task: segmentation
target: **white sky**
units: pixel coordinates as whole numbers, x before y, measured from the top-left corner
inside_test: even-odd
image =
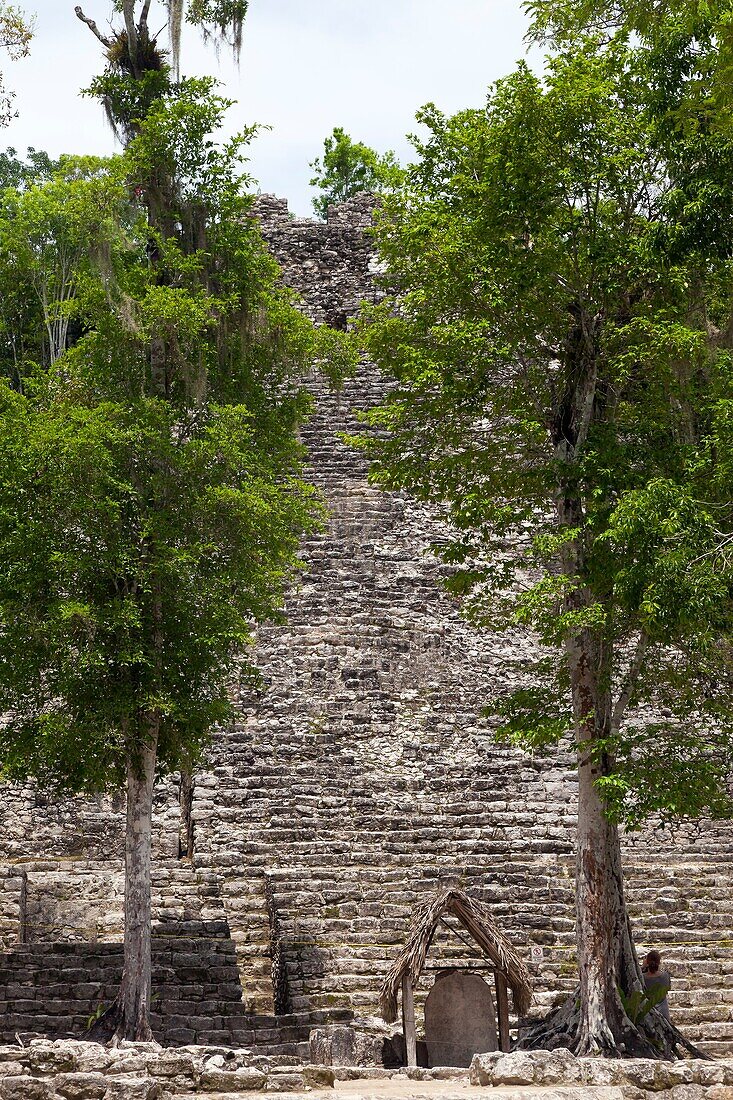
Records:
[[[252,145],[250,169],[261,189],[288,198],[293,213],[310,214],[309,162],[322,152],[323,141],[336,125],[380,151],[392,148],[402,160],[410,156],[405,134],[414,129],[414,111],[429,100],[448,113],[483,102],[488,84],[511,69],[525,51],[522,40],[527,21],[519,0],[250,0],[241,65],[238,71],[227,54],[203,47],[194,28],[185,27],[182,54],[183,74],[213,73],[222,80],[226,96],[239,101],[230,113],[230,129],[251,121],[271,126]],[[0,147],[33,145],[56,156],[63,152],[107,154],[116,148],[99,104],[78,94],[103,67],[100,45],[74,15],[75,0],[16,0],[25,9],[36,13],[36,36],[29,59],[3,65],[7,86],[16,90],[19,116],[0,137]],[[84,0],[82,7],[105,31],[112,7],[111,0]],[[150,24],[162,26],[166,19],[158,2],[160,18]]]

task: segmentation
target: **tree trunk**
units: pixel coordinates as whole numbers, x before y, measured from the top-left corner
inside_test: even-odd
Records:
[[[605,817],[603,803],[595,784],[600,772],[586,751],[580,747],[578,765],[578,816],[576,862],[576,930],[580,984],[580,1018],[576,1047],[576,1054],[616,1054],[625,1032],[625,1015],[618,990],[628,994],[634,986],[641,989],[641,977],[633,946],[630,941],[623,889],[619,835],[617,827]]]
[[[148,1042],[153,1039],[149,1016],[151,1001],[151,856],[152,808],[159,719],[151,714],[146,723],[147,737],[137,756],[128,758],[127,777],[127,800],[125,857],[124,967],[118,996],[113,1004],[92,1027],[87,1035],[89,1039],[116,1043],[123,1039]]]
[[[598,739],[608,732],[610,717],[610,654],[597,632],[585,629],[567,638],[566,645],[573,709],[578,768],[578,819],[576,841],[576,930],[580,984],[580,1018],[576,1049],[579,1054],[616,1053],[623,1010],[618,991],[622,969],[621,960],[627,923],[625,910],[618,829],[606,818],[603,802],[596,783],[611,762],[599,752]],[[580,587],[569,595],[566,602],[568,611],[580,611],[590,603],[590,595]]]
[[[151,855],[152,807],[157,741],[157,718],[150,721],[150,739],[141,750],[138,770],[135,761],[128,761],[127,807],[125,866],[125,906],[124,967],[119,995],[122,1017],[117,1029],[118,1037],[146,1041],[152,1039],[149,1015],[151,1000]]]
[[[192,859],[194,854],[194,828],[193,813],[194,779],[192,774],[186,770],[182,770],[180,774],[179,804],[180,808],[179,841],[178,857]]]
[[[576,847],[576,932],[580,985],[565,1003],[521,1036],[517,1045],[523,1049],[567,1047],[579,1055],[678,1057],[680,1047],[698,1057],[704,1056],[654,1009],[634,1021],[628,1015],[623,1001],[644,985],[634,945],[624,895],[619,828],[606,816],[604,802],[597,786],[598,779],[612,770],[613,763],[603,743],[611,729],[610,653],[602,637],[590,630],[583,630],[569,638],[566,644],[573,706],[578,766],[578,817]],[[589,601],[588,593],[580,587],[570,595],[567,610],[580,610]]]

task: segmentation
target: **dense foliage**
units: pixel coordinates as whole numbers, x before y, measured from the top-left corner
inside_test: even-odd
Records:
[[[335,127],[332,134],[324,140],[323,158],[316,158],[309,166],[315,173],[309,184],[322,192],[313,199],[313,208],[318,215],[325,219],[329,205],[342,202],[361,192],[366,191],[381,193],[395,186],[400,179],[401,173],[395,157],[391,151],[381,156],[373,149],[360,142],[354,142],[342,128]]]
[[[15,5],[0,2],[0,51],[4,51],[10,58],[15,59],[23,57],[28,54],[33,33],[33,24],[21,9]],[[12,105],[15,93],[6,89],[0,72],[0,126],[6,126],[13,116]]]
[[[2,732],[5,773],[93,789],[123,783],[127,757],[141,735],[140,720],[152,707],[161,715],[158,767],[170,771],[195,758],[210,728],[227,713],[226,681],[234,656],[247,646],[253,622],[277,612],[284,584],[296,563],[298,538],[317,513],[311,490],[299,480],[300,450],[293,430],[307,408],[297,375],[313,351],[311,330],[276,284],[276,271],[263,249],[238,172],[238,150],[211,144],[202,128],[218,124],[226,104],[199,83],[185,85],[170,103],[161,100],[124,156],[108,161],[67,159],[49,181],[7,194],[0,229],[4,277],[24,277],[37,294],[48,353],[43,366],[23,360],[24,393],[3,389],[0,532],[1,696],[14,715]],[[154,162],[175,163],[180,176],[179,233],[152,241],[148,221],[136,197],[136,182]],[[207,236],[197,251],[186,247],[186,212],[194,198]],[[151,340],[161,340],[165,362],[163,388],[151,368]],[[167,273],[162,286],[149,258],[154,247]]]
[[[648,97],[647,58],[620,45],[597,51],[593,42],[554,57],[544,82],[524,68],[495,86],[485,111],[469,110],[449,119],[430,107],[420,117],[428,132],[403,192],[387,200],[378,238],[400,306],[388,298],[362,330],[370,351],[397,379],[399,388],[372,420],[391,433],[375,447],[374,479],[388,486],[407,486],[433,500],[447,502],[458,535],[446,553],[457,566],[453,588],[472,592],[471,609],[477,620],[531,625],[551,653],[579,630],[592,631],[604,645],[604,676],[616,691],[620,709],[597,749],[615,760],[602,785],[615,813],[634,822],[654,811],[671,814],[729,810],[725,778],[730,762],[729,724],[732,505],[729,427],[731,219],[724,218],[724,203],[730,203],[733,144],[720,134],[708,139],[716,179],[705,178],[727,231],[701,222],[700,181],[670,175],[663,137]],[[501,701],[507,733],[538,748],[572,728],[564,660],[543,661],[519,694]],[[594,359],[580,444],[568,455],[568,393],[578,380],[578,355]],[[570,489],[579,499],[577,526],[558,522],[558,499]],[[654,718],[624,722],[622,712],[630,704],[655,703]],[[566,552],[569,545],[578,553],[569,572]],[[512,585],[518,573],[532,578],[532,584]]]
[[[733,762],[733,687],[732,314],[731,303],[733,133],[712,106],[721,94],[721,41],[710,28],[655,22],[653,32],[599,18],[586,27],[577,18],[603,5],[537,4],[537,33],[554,33],[554,49],[540,78],[523,65],[491,90],[485,107],[447,117],[430,105],[418,117],[428,135],[416,141],[417,158],[399,192],[385,199],[377,235],[391,293],[362,326],[366,349],[397,383],[387,403],[371,413],[372,479],[387,488],[406,488],[445,507],[456,535],[443,553],[455,568],[452,583],[479,625],[531,628],[540,644],[534,666],[520,669],[521,687],[487,705],[509,739],[534,752],[573,733],[578,763],[577,904],[581,991],[536,1030],[527,1042],[609,1053],[674,1054],[683,1037],[654,1013],[635,1024],[623,1008],[641,980],[624,905],[617,820],[636,825],[648,818],[731,814],[729,779]]]

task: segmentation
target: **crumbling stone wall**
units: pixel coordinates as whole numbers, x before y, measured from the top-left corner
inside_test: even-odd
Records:
[[[121,791],[112,796],[60,797],[31,785],[21,786],[5,784],[0,802],[0,861],[26,860],[30,858],[115,859],[122,855],[124,848],[124,796]],[[156,790],[154,825],[154,850],[158,858],[177,857],[179,821],[178,784],[170,782]]]

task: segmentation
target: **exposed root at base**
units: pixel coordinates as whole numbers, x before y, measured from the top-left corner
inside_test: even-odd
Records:
[[[596,1031],[583,1032],[581,1025],[580,994],[579,988],[544,1018],[520,1029],[514,1049],[521,1050],[566,1048],[578,1056],[590,1056],[616,1058],[637,1057],[665,1060],[681,1059],[686,1055],[696,1058],[710,1060],[708,1056],[683,1036],[675,1026],[654,1009],[635,1024],[626,1015],[615,1033],[608,1021]]]
[[[119,997],[94,1023],[83,1036],[84,1040],[96,1042],[113,1048],[118,1046],[122,1040],[129,1040],[139,1042],[152,1042],[154,1038],[147,1015],[136,1021],[127,1021]]]

